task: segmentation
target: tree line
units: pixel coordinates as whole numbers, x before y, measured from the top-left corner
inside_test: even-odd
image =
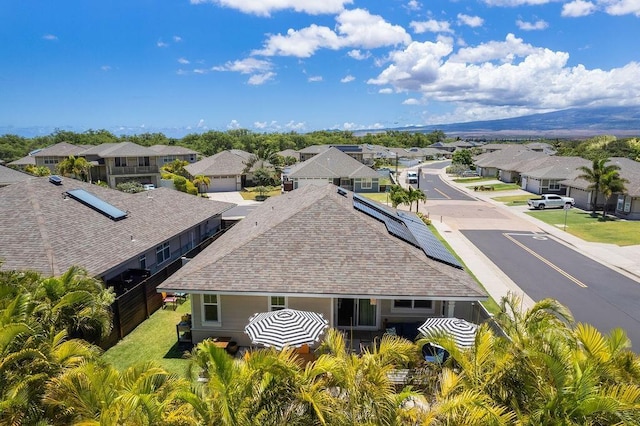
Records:
[[[256,133],[241,129],[225,131],[214,131],[189,134],[181,138],[170,138],[161,133],[149,133],[117,136],[106,130],[89,130],[81,133],[59,130],[49,135],[30,138],[8,134],[0,136],[0,159],[10,162],[23,157],[32,151],[62,142],[66,142],[77,145],[95,145],[128,141],[144,146],[150,146],[158,144],[183,146],[194,150],[205,156],[210,156],[224,150],[239,149],[253,153],[261,149],[267,149],[277,152],[289,149],[299,150],[308,146],[322,144],[338,145],[367,143],[386,146],[409,147],[425,147],[445,140],[446,136],[441,130],[428,133],[416,133],[389,131],[359,137],[348,131],[319,131],[301,134],[296,132],[282,133]]]

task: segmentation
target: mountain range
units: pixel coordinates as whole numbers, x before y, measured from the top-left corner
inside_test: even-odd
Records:
[[[481,121],[381,129],[359,130],[353,132],[359,136],[369,133],[379,133],[392,130],[399,131],[429,133],[435,130],[441,130],[449,137],[488,139],[572,138],[580,139],[604,134],[622,137],[640,136],[640,106],[575,108],[558,111],[504,119]],[[21,128],[10,126],[0,126],[0,135],[13,134],[25,137],[46,136],[58,130],[81,132],[88,130],[66,126],[53,127],[49,126],[38,126]],[[202,133],[189,127],[159,128],[132,128],[119,127],[114,129],[105,129],[116,135],[128,135],[146,133],[161,133],[172,138],[181,138],[190,133]]]

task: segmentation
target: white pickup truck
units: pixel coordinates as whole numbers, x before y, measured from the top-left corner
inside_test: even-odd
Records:
[[[529,207],[534,209],[557,208],[563,208],[567,205],[572,206],[575,204],[574,198],[568,197],[564,197],[559,195],[553,194],[541,194],[539,198],[529,199],[527,203]]]

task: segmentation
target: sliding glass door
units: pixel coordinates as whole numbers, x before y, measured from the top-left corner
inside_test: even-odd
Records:
[[[371,328],[377,328],[377,306],[371,303],[371,299],[360,299],[340,298],[336,300],[337,306],[337,326],[342,327]]]

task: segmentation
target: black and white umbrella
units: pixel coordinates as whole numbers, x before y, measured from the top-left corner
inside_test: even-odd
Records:
[[[312,344],[318,341],[321,336],[328,326],[328,321],[320,314],[312,312],[287,309],[253,314],[244,330],[249,336],[254,344],[258,344],[269,347],[274,347],[279,350],[287,346],[292,347],[299,347],[305,344]]]
[[[477,329],[478,326],[465,320],[457,318],[428,318],[418,329],[418,331],[427,337],[436,334],[449,334],[454,340],[458,347],[465,348],[473,346]]]

